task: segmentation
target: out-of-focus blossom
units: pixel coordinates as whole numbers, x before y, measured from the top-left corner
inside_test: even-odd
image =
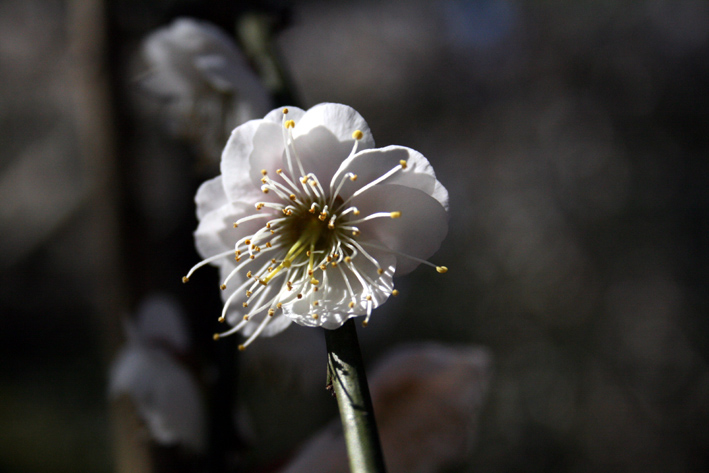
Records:
[[[434,473],[442,471],[466,460],[476,437],[479,411],[486,395],[491,376],[491,357],[486,349],[471,346],[451,347],[431,343],[407,346],[394,351],[382,361],[369,381],[379,430],[388,470],[393,473]],[[296,473],[316,471],[323,473],[348,472],[348,461],[340,423],[333,423],[308,442],[296,458],[282,473]]]
[[[234,130],[222,156],[221,175],[204,183],[196,195],[199,225],[195,233],[197,249],[205,259],[186,274],[185,282],[197,268],[209,263],[220,267],[225,303],[220,321],[229,320],[235,327],[219,335],[228,335],[240,331],[250,338],[239,348],[247,347],[259,334],[272,335],[284,330],[292,321],[305,326],[339,327],[349,318],[366,314],[365,325],[373,310],[396,292],[392,280],[394,275],[406,274],[422,263],[435,267],[441,274],[448,269],[425,261],[438,249],[447,231],[448,193],[437,179],[431,166],[423,155],[409,148],[394,146],[376,149],[368,125],[354,109],[344,105],[325,103],[304,111],[295,107],[273,110],[263,119],[250,121]]]
[[[109,390],[111,398],[115,399],[122,395],[128,395],[133,402],[139,415],[145,423],[153,440],[164,446],[180,445],[196,453],[204,452],[206,440],[205,418],[203,402],[197,383],[191,374],[175,356],[188,350],[189,341],[180,309],[173,300],[162,296],[155,296],[145,301],[139,309],[136,320],[127,323],[127,344],[116,357],[111,369]]]
[[[169,119],[175,133],[196,141],[208,156],[216,159],[231,130],[240,124],[257,117],[261,117],[272,108],[270,96],[248,64],[245,58],[232,39],[215,26],[209,23],[188,18],[178,18],[170,26],[159,29],[147,37],[143,44],[143,55],[150,69],[142,82],[147,89],[167,101]]]

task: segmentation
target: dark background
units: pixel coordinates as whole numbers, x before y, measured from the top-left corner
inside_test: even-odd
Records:
[[[699,0],[597,1],[390,1],[382,2],[308,2],[263,4],[284,26],[275,43],[304,108],[326,101],[350,104],[367,119],[379,146],[400,143],[426,155],[451,193],[450,234],[432,260],[451,269],[444,277],[421,268],[397,283],[402,295],[376,312],[362,340],[368,362],[399,341],[427,340],[484,345],[493,353],[495,373],[469,462],[454,471],[469,472],[678,472],[705,471],[709,466],[709,321],[707,317],[709,97],[709,3]],[[101,3],[51,0],[3,0],[0,4],[0,362],[0,472],[111,472],[113,464],[106,384],[108,365],[122,339],[120,318],[133,313],[142,298],[158,290],[176,296],[192,317],[193,339],[205,357],[229,358],[229,344],[214,348],[211,338],[219,308],[215,275],[207,272],[185,287],[179,279],[197,259],[190,235],[196,224],[192,200],[198,183],[218,173],[215,163],[196,156],[190,146],[171,140],[155,117],[144,112],[134,57],[141,37],[180,14],[198,15],[231,30],[247,3],[167,1]],[[242,397],[252,400],[250,439],[258,446],[254,459],[285,456],[336,411],[324,392],[324,346],[321,363],[287,363],[265,371],[241,362]],[[277,378],[296,369],[299,389]]]

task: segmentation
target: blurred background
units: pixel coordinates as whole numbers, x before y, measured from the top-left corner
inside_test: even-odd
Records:
[[[163,111],[141,88],[140,40],[181,14],[213,21],[231,34],[244,13],[258,10],[270,17],[277,53],[303,109],[324,101],[350,104],[368,121],[378,145],[401,144],[424,153],[451,194],[450,233],[432,262],[450,267],[445,276],[421,268],[396,283],[402,295],[379,308],[360,337],[368,366],[397,344],[420,341],[487,347],[492,360],[492,377],[466,457],[441,472],[697,472],[709,469],[709,252],[709,3],[699,0],[591,1],[478,0],[347,2],[260,2],[3,0],[0,6],[0,472],[113,472],[124,431],[115,426],[126,416],[108,401],[109,364],[125,341],[124,325],[152,293],[168,294],[183,310],[193,347],[185,363],[205,386],[210,415],[224,422],[211,428],[210,448],[228,452],[240,461],[204,465],[203,471],[276,471],[315,431],[336,416],[336,406],[325,390],[325,350],[321,332],[295,327],[273,339],[260,339],[238,360],[231,340],[212,342],[220,305],[215,271],[205,270],[184,287],[179,280],[199,258],[193,248],[194,192],[202,181],[218,174],[218,162],[165,128]]]

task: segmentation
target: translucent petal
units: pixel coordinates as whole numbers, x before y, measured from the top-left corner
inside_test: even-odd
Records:
[[[222,180],[222,176],[221,175],[206,181],[199,187],[195,197],[196,209],[196,214],[198,219],[202,219],[204,215],[228,203]]]
[[[352,204],[359,208],[363,216],[378,212],[388,212],[397,211],[401,212],[400,218],[378,218],[358,224],[362,240],[383,245],[390,249],[425,260],[438,250],[448,228],[448,215],[441,203],[426,193],[418,189],[394,184],[376,185],[353,199]],[[396,256],[396,276],[408,273],[418,266],[419,262],[402,256]]]
[[[258,187],[254,187],[250,175],[250,156],[254,149],[254,137],[264,120],[259,119],[249,121],[236,128],[231,135],[222,154],[221,163],[221,171],[224,188],[229,201],[256,199],[260,193]]]
[[[352,135],[354,131],[359,130],[362,132],[363,136],[359,143],[359,149],[366,149],[374,147],[374,141],[367,123],[357,111],[347,105],[328,103],[323,103],[310,108],[303,116],[300,120],[296,121],[295,127],[293,131],[295,137],[309,133],[312,129],[323,126],[330,130],[339,141],[345,143],[349,143],[351,147],[354,142]]]
[[[287,119],[296,121],[296,122],[300,121],[300,120],[305,113],[305,111],[297,107],[288,105],[288,106],[277,108],[269,112],[264,118],[264,120],[278,124],[282,124],[283,118],[283,109],[286,108],[288,109]]]
[[[381,183],[395,184],[418,189],[434,197],[447,211],[448,207],[448,194],[446,190],[437,180],[433,169],[428,160],[420,153],[410,148],[399,146],[388,146],[384,148],[366,150],[353,155],[342,163],[335,176],[334,182],[338,183],[346,173],[351,172],[358,176],[356,181],[345,182],[340,194],[345,200],[357,190],[378,178],[400,164],[400,160],[406,161],[406,168],[394,174]]]

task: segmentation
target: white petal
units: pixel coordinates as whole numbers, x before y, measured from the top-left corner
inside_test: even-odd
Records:
[[[255,189],[261,188],[262,170],[266,170],[268,175],[272,178],[277,179],[277,169],[283,168],[284,143],[283,140],[283,125],[264,120],[260,120],[260,124],[252,138],[253,148],[249,156],[249,169],[251,182]]]
[[[399,146],[388,146],[384,148],[366,150],[355,154],[343,162],[332,183],[338,183],[345,173],[351,172],[359,176],[355,182],[345,182],[340,195],[345,199],[352,195],[355,191],[387,173],[403,160],[407,162],[407,168],[399,171],[381,183],[400,185],[418,189],[434,197],[447,211],[448,207],[448,192],[437,180],[433,168],[425,157],[420,153],[410,148]]]
[[[288,109],[287,119],[296,121],[297,123],[305,113],[305,111],[297,107],[288,105],[288,106],[277,108],[269,112],[263,119],[281,125],[283,120],[283,109],[286,108]]]
[[[233,202],[222,206],[204,215],[199,224],[194,234],[196,247],[202,258],[207,258],[228,250],[233,249],[237,240],[252,233],[265,224],[265,220],[254,220],[242,224],[237,228],[233,228],[233,223],[239,219],[257,212],[251,203],[243,202]]]
[[[312,129],[323,126],[330,130],[340,142],[347,143],[352,146],[354,142],[352,135],[354,131],[359,130],[364,134],[358,145],[360,150],[374,147],[374,141],[367,123],[357,111],[346,105],[330,103],[323,103],[310,108],[301,119],[296,121],[293,131],[294,138],[309,133]]]
[[[262,119],[247,122],[236,128],[231,135],[222,154],[221,163],[221,170],[224,188],[228,199],[234,201],[239,200],[256,201],[260,195],[259,187],[254,185],[251,178],[250,156],[254,150],[254,137],[263,123]]]
[[[306,173],[312,173],[317,176],[322,186],[327,189],[332,177],[340,165],[348,156],[352,149],[353,142],[342,142],[327,128],[323,126],[319,126],[310,130],[307,134],[299,136],[295,140],[295,149]]]
[[[215,178],[205,181],[199,188],[195,197],[196,209],[197,218],[201,220],[206,214],[228,203],[222,180],[222,176],[217,176]]]
[[[427,259],[437,251],[448,230],[448,215],[443,206],[435,199],[421,190],[394,184],[376,185],[353,199],[352,204],[360,209],[362,216],[380,212],[401,211],[401,218],[378,218],[358,224],[363,240],[383,245],[390,249],[422,259]],[[396,275],[400,276],[413,270],[419,263],[412,259],[397,255]]]

